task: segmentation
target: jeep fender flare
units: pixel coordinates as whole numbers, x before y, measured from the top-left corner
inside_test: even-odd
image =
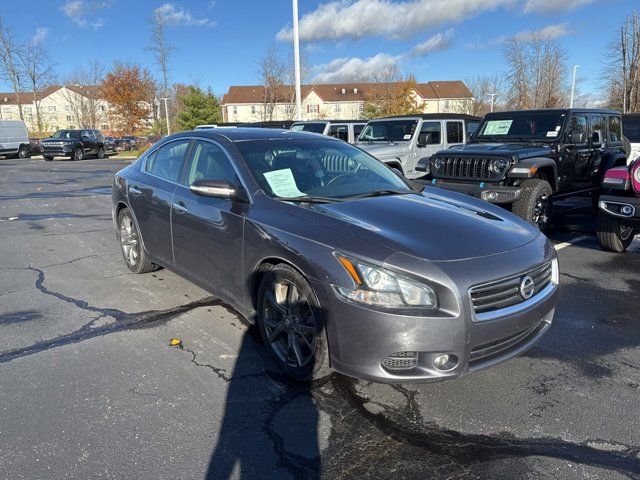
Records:
[[[558,179],[557,164],[553,159],[546,157],[535,157],[519,161],[513,165],[507,176],[510,178],[519,178],[526,179],[534,177],[539,170],[552,171],[551,179],[547,176],[547,180],[550,184],[554,192],[558,190],[559,184]]]
[[[397,158],[392,159],[384,160],[383,163],[384,163],[388,166],[395,169],[400,170],[400,172],[404,174],[404,171],[401,160]]]
[[[601,163],[598,171],[596,176],[596,180],[597,184],[600,184],[604,178],[606,172],[610,169],[616,167],[627,166],[627,155],[623,152],[617,152],[606,155],[603,155]]]

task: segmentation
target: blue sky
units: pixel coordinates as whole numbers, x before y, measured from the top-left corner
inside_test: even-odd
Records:
[[[327,81],[346,81],[376,65],[397,63],[403,72],[416,74],[418,81],[464,79],[477,75],[504,71],[503,46],[506,39],[542,29],[550,36],[557,37],[567,51],[569,64],[581,64],[578,77],[581,93],[597,95],[599,78],[604,66],[606,50],[622,21],[638,4],[637,0],[343,0],[332,1],[299,0],[303,45],[312,77]],[[196,82],[221,94],[232,84],[257,84],[257,64],[269,46],[276,45],[285,60],[290,56],[291,1],[287,0],[184,0],[172,2],[136,0],[0,0],[5,17],[20,41],[39,41],[48,48],[61,79],[79,65],[96,59],[108,66],[115,60],[139,62],[158,75],[150,54],[145,48],[149,42],[149,20],[154,9],[161,8],[169,23],[168,40],[176,49],[171,58],[171,82]],[[0,88],[7,90],[8,86],[0,82]]]

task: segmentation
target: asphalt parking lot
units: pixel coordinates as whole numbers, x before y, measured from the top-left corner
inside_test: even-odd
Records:
[[[117,159],[48,162],[33,160],[0,160],[0,479],[124,478],[179,479],[271,478],[484,479],[594,478],[599,479],[640,478],[640,299],[640,239],[636,239],[629,252],[618,256],[598,250],[589,202],[575,199],[558,206],[550,236],[560,252],[562,291],[553,326],[542,342],[523,356],[489,370],[454,381],[423,385],[389,386],[357,381],[335,374],[312,385],[294,384],[281,376],[265,354],[255,329],[209,294],[164,269],[147,275],[132,275],[125,266],[112,228],[110,194],[111,175],[127,163]],[[168,345],[173,337],[183,340],[183,349]]]

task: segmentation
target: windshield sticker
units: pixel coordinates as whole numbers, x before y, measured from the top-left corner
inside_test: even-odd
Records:
[[[411,134],[405,134],[403,138],[405,140],[410,140],[411,138]]]
[[[558,131],[548,131],[546,135],[548,137],[557,137],[558,135]]]
[[[514,120],[492,120],[487,122],[484,130],[483,135],[507,135]]]
[[[307,195],[298,189],[294,178],[291,169],[284,169],[267,172],[263,174],[274,194],[279,197],[297,197]]]

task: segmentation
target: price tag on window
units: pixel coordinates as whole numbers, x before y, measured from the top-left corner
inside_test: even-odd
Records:
[[[297,197],[307,195],[298,189],[298,188],[291,170],[287,168],[288,169],[284,169],[267,172],[263,174],[274,194],[280,197]]]

